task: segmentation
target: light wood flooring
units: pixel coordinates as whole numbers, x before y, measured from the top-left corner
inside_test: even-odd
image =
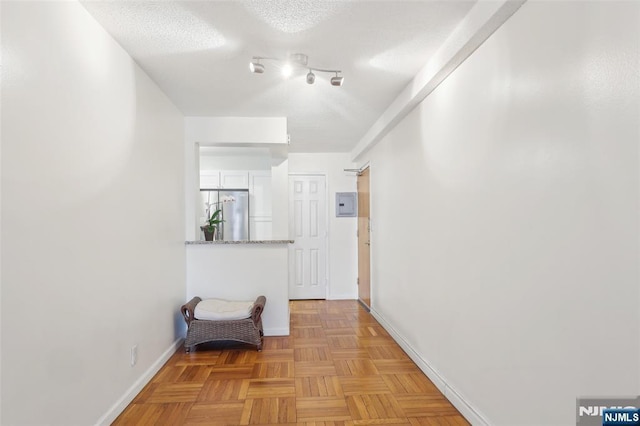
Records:
[[[116,420],[113,425],[296,425],[316,426],[345,425],[463,425],[469,424],[417,367],[373,317],[354,301],[292,301],[291,306],[291,335],[286,337],[265,337],[263,352],[258,352],[251,345],[225,344],[199,345],[194,353],[187,354],[181,349],[175,354]]]

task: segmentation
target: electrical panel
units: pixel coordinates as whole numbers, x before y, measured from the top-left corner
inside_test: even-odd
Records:
[[[336,192],[336,217],[357,217],[357,192]]]

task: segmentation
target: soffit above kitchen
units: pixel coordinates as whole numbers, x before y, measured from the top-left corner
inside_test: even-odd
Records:
[[[430,59],[472,7],[476,1],[365,1],[247,0],[238,1],[83,1],[84,7],[122,46],[186,116],[259,117],[287,116],[291,140],[290,152],[349,152],[414,76]],[[249,72],[249,63],[254,56],[284,58],[296,53],[308,54],[309,67],[342,70],[344,85],[336,88],[329,83],[330,75],[317,74],[315,84],[306,84],[306,70],[301,70],[285,80],[278,70],[277,64],[266,61],[263,75]]]

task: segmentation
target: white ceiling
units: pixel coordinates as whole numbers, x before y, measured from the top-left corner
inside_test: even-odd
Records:
[[[290,152],[349,152],[398,94],[427,62],[476,1],[333,1],[311,0],[247,0],[236,1],[84,1],[83,5],[151,77],[186,116],[287,116],[291,139]],[[309,66],[342,70],[345,78],[343,87],[330,86],[328,74],[316,73],[315,85],[305,84],[305,69],[286,80],[271,62],[265,62],[265,74],[251,74],[247,68],[252,56],[286,57],[298,51],[309,55]]]

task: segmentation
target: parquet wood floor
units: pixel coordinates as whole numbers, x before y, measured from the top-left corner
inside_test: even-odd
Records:
[[[256,352],[255,347],[230,343],[200,345],[195,352],[187,354],[181,349],[174,355],[115,421],[115,425],[270,425],[341,426],[353,425],[460,426],[469,424],[418,368],[379,324],[355,301],[291,301],[291,335],[286,337],[265,337],[263,352]]]

